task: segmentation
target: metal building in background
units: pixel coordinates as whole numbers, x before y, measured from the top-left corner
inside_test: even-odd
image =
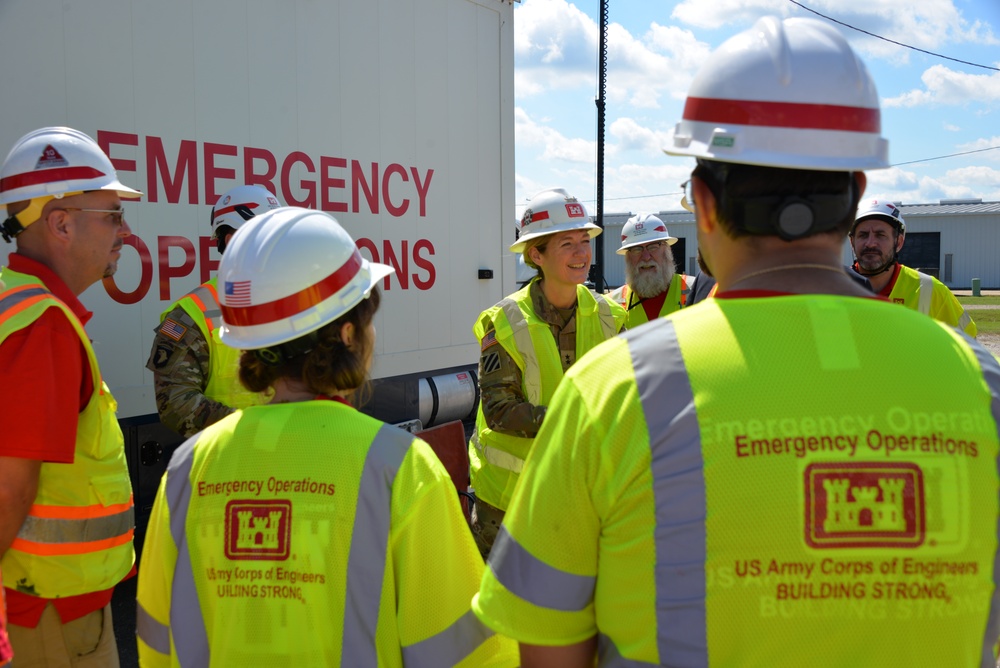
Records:
[[[982,289],[1000,289],[1000,202],[984,202],[976,200],[943,200],[935,204],[908,204],[897,202],[907,224],[907,237],[900,258],[901,263],[934,276],[953,289],[969,289],[973,278],[980,278]],[[679,240],[672,248],[678,270],[689,275],[697,274],[697,242],[694,215],[684,210],[654,213],[665,223],[670,234]],[[620,245],[622,227],[633,212],[604,213],[604,279],[611,289],[624,284],[624,257],[615,253]],[[850,245],[845,238],[844,262],[849,265],[853,260]]]

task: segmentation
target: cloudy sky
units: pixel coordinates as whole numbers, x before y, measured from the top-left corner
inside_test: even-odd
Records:
[[[692,159],[669,157],[662,153],[680,116],[688,84],[709,53],[730,36],[751,26],[761,15],[826,17],[900,44],[896,44],[835,23],[870,67],[881,99],[883,136],[888,137],[891,169],[869,172],[868,196],[884,197],[910,204],[969,198],[1000,202],[1000,0],[691,0],[671,1],[610,0],[605,135],[605,213],[679,210],[680,185],[694,165]],[[599,0],[524,0],[514,8],[515,72],[516,201],[518,216],[530,195],[546,187],[563,186],[595,213],[596,181],[596,118]]]

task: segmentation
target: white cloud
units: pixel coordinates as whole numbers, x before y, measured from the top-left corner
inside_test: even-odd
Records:
[[[943,129],[950,132],[957,132],[961,131],[961,128],[953,124],[947,122],[943,122],[942,125]]]
[[[935,65],[925,71],[921,77],[925,88],[912,90],[895,97],[883,99],[882,103],[884,107],[912,107],[931,104],[946,105],[963,105],[970,103],[990,104],[1000,101],[1000,72],[989,74],[971,74],[953,70],[943,65]]]
[[[981,138],[971,142],[960,144],[955,147],[960,151],[982,151],[977,155],[976,159],[995,161],[1000,161],[1000,136],[992,136],[994,137]]]

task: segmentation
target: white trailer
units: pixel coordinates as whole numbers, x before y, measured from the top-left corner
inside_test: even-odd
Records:
[[[132,471],[141,528],[169,449],[180,439],[157,423],[151,373],[144,367],[161,311],[216,271],[220,257],[210,240],[209,211],[220,195],[235,184],[254,183],[270,188],[283,203],[327,210],[354,236],[365,256],[397,267],[396,275],[385,280],[374,369],[375,399],[368,411],[391,422],[420,418],[427,422],[466,417],[477,399],[475,375],[479,352],[471,328],[478,313],[515,289],[514,262],[506,248],[513,240],[513,11],[509,0],[4,0],[0,5],[1,157],[25,132],[47,125],[68,125],[92,135],[109,155],[122,181],[146,193],[141,202],[124,204],[133,234],[126,242],[117,274],[85,292],[81,300],[95,315],[88,327],[105,378],[118,402]],[[14,245],[3,245],[1,264]]]

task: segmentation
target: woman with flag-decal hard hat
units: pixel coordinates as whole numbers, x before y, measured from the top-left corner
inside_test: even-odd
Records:
[[[482,313],[472,327],[481,348],[479,381],[481,398],[477,412],[476,429],[470,442],[471,480],[477,499],[473,510],[472,529],[483,558],[488,556],[522,466],[547,409],[548,402],[563,375],[579,356],[622,330],[627,316],[624,309],[612,300],[585,287],[591,263],[590,240],[602,231],[588,216],[582,204],[563,189],[555,188],[539,192],[530,200],[522,216],[518,237],[509,250],[522,255],[526,264],[537,271],[537,276],[521,289]]]
[[[189,439],[175,452],[160,486],[150,522],[138,592],[138,644],[143,665],[264,665],[516,666],[515,645],[481,625],[469,609],[484,567],[467,528],[451,478],[428,445],[408,433],[363,414],[349,404],[366,384],[375,346],[374,316],[381,300],[376,284],[394,270],[363,258],[353,240],[330,214],[285,206],[251,219],[236,232],[218,270],[224,343],[243,350],[239,378],[250,391],[274,390],[271,403],[238,411]]]

